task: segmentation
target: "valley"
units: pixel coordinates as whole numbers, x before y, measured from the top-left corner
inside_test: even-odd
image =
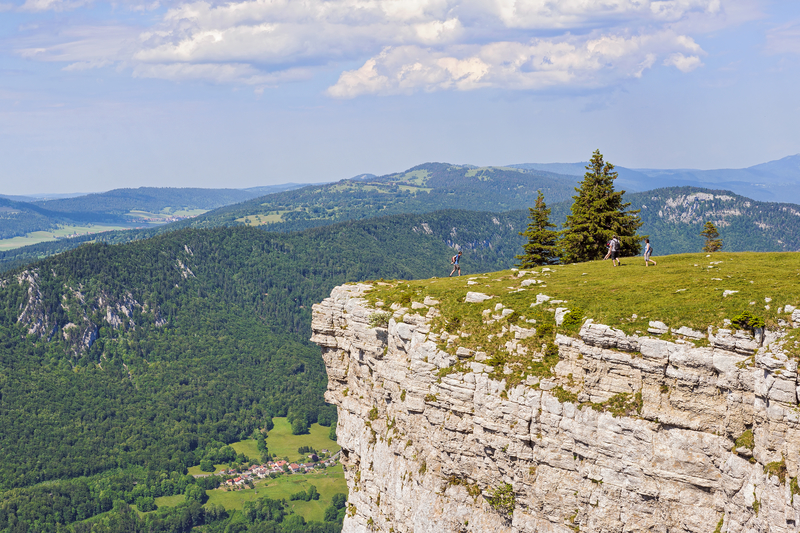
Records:
[[[552,221],[561,226],[570,208],[574,182],[552,173],[506,168],[427,164],[400,173],[292,189],[213,209],[153,205],[113,215],[149,218],[192,217],[151,228],[110,231],[0,252],[0,425],[0,531],[59,531],[108,533],[145,530],[223,532],[227,530],[338,533],[346,514],[344,478],[354,479],[352,456],[342,465],[274,478],[253,476],[253,462],[272,470],[278,460],[301,465],[300,448],[339,450],[328,436],[355,423],[338,424],[337,410],[322,397],[331,383],[318,347],[310,342],[314,306],[342,284],[373,280],[381,288],[366,295],[367,302],[391,316],[428,295],[446,319],[433,317],[436,328],[445,329],[436,346],[457,360],[467,351],[509,367],[487,376],[511,385],[553,375],[553,349],[542,359],[530,358],[550,333],[536,324],[550,322],[558,309],[580,312],[630,335],[645,335],[655,321],[675,328],[662,338],[705,346],[705,341],[684,336],[748,311],[764,319],[768,328],[784,328],[788,307],[776,300],[798,298],[793,254],[755,255],[731,253],[739,251],[786,251],[800,249],[796,222],[800,206],[755,201],[726,191],[680,187],[626,193],[656,248],[657,268],[644,269],[640,258],[624,258],[622,269],[601,261],[553,267],[524,275],[511,271],[522,248],[529,207],[540,187],[546,193]],[[708,219],[719,225],[725,254],[671,255],[696,251],[703,245],[699,232]],[[492,309],[462,304],[467,292],[492,296]],[[463,250],[461,278],[447,279],[453,249]],[[551,331],[574,335],[577,314]],[[271,424],[265,441],[271,457],[262,456],[258,441]],[[99,222],[61,228],[105,228]],[[57,506],[42,495],[60,494]],[[542,335],[515,338],[535,329]],[[118,201],[127,210],[128,195]],[[232,481],[217,476],[226,470]]]

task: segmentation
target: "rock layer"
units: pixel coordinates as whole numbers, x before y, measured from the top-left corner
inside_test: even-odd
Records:
[[[460,372],[450,368],[461,358],[439,350],[432,339],[428,317],[437,314],[435,307],[396,311],[386,328],[370,326],[371,309],[363,297],[366,285],[336,287],[329,298],[314,307],[312,340],[321,346],[329,377],[326,399],[339,407],[337,434],[350,493],[343,532],[598,532],[656,531],[663,532],[795,532],[800,518],[800,496],[795,504],[791,487],[800,467],[800,421],[796,362],[781,351],[781,332],[760,332],[756,338],[722,329],[708,332],[708,346],[626,335],[622,331],[587,321],[576,338],[557,335],[560,360],[551,380],[528,379],[527,383],[513,387],[489,377],[490,366],[474,361],[461,362]],[[614,416],[583,402],[603,403],[622,392],[642,400],[636,416]],[[753,443],[735,448],[735,439],[752,431]],[[559,402],[558,390],[577,394],[577,402]],[[500,505],[504,487],[514,495]]]

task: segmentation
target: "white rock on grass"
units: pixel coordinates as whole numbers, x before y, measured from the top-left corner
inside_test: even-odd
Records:
[[[470,303],[481,303],[494,297],[483,293],[475,292],[467,292],[465,302]]]
[[[725,290],[722,295],[724,297],[738,293],[740,291],[734,290]]]
[[[557,326],[561,326],[563,322],[565,315],[569,313],[569,309],[568,308],[558,307],[560,308],[556,308],[555,315],[555,319]]]
[[[552,298],[541,293],[536,296],[536,302],[530,305],[533,307],[539,305],[548,301]]]
[[[652,334],[660,335],[669,332],[669,327],[661,321],[649,321],[649,326],[647,331]]]

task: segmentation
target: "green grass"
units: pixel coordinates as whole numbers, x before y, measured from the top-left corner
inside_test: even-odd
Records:
[[[482,275],[392,283],[388,286],[376,286],[367,297],[371,300],[383,300],[387,305],[406,296],[420,303],[426,294],[442,301],[440,307],[445,317],[460,317],[463,331],[470,331],[469,324],[480,325],[482,311],[501,303],[522,315],[533,316],[530,307],[538,292],[569,303],[554,306],[584,309],[585,316],[628,332],[645,331],[650,320],[659,320],[674,328],[687,326],[704,331],[709,325],[722,326],[723,320],[747,311],[765,319],[768,327],[775,327],[779,318],[788,319],[789,314],[778,315],[777,309],[787,304],[800,305],[800,253],[714,253],[709,257],[705,254],[688,254],[657,257],[658,265],[645,268],[641,257],[622,259],[623,267],[613,268],[610,260],[551,267],[552,272],[518,278],[515,272],[504,271]],[[482,292],[496,297],[481,304],[462,303],[467,291]],[[545,284],[526,287],[524,291],[513,293],[523,279],[541,279]],[[727,297],[722,296],[724,290],[740,291]],[[765,297],[772,298],[769,310],[765,309]],[[469,278],[475,278],[476,285],[466,286]]]
[[[777,312],[784,304],[800,305],[800,253],[716,253],[709,254],[689,254],[655,257],[658,265],[645,268],[642,258],[624,258],[621,267],[613,267],[610,260],[551,267],[549,272],[534,268],[535,273],[520,277],[512,270],[473,276],[412,281],[393,281],[386,284],[376,283],[366,298],[371,302],[383,301],[385,310],[394,302],[410,308],[410,301],[422,302],[427,295],[437,299],[442,316],[434,320],[431,331],[438,332],[443,329],[459,336],[448,346],[442,342],[439,347],[454,353],[459,346],[486,352],[489,357],[497,356],[493,364],[507,362],[528,369],[528,374],[545,375],[548,369],[537,369],[532,357],[510,357],[503,346],[512,336],[507,333],[498,338],[498,334],[513,323],[523,327],[535,328],[542,334],[519,342],[532,352],[541,351],[542,343],[552,339],[552,330],[569,335],[576,335],[580,326],[555,328],[553,309],[559,307],[583,310],[583,316],[627,332],[647,335],[649,321],[661,321],[675,329],[685,326],[705,332],[709,326],[722,327],[725,319],[731,319],[745,311],[764,319],[768,328],[777,328],[779,319],[789,320],[790,314]],[[467,291],[481,292],[494,297],[482,303],[464,303]],[[567,302],[530,307],[539,293]],[[498,303],[515,312],[488,324]],[[521,287],[521,282],[527,279],[543,280],[542,284]],[[738,292],[722,297],[725,290]],[[491,310],[489,315],[482,315],[483,310]],[[468,285],[470,279],[476,284]]]
[[[155,502],[158,507],[170,507],[175,506],[185,501],[185,496],[181,494],[177,495],[155,498]]]
[[[318,451],[328,449],[332,454],[340,450],[340,446],[328,438],[330,428],[314,424],[309,429],[309,435],[292,435],[291,426],[285,418],[273,418],[274,427],[267,436],[267,445],[270,452],[277,460],[287,456],[290,462],[305,462],[307,455],[301,455],[296,451],[303,446],[310,446]],[[243,453],[254,461],[260,461],[261,454],[258,450],[255,439],[249,439],[242,441],[236,442],[229,445],[238,453]],[[200,470],[199,464],[188,468],[188,473],[195,476],[210,474]],[[215,474],[229,468],[227,464],[215,464]]]
[[[274,427],[268,434],[266,441],[270,453],[277,458],[287,457],[292,461],[306,459],[296,451],[302,446],[310,446],[319,451],[326,448],[333,454],[341,448],[335,442],[328,438],[330,428],[314,424],[310,427],[308,435],[292,435],[291,426],[285,418],[273,418]]]
[[[231,447],[235,450],[237,454],[242,453],[249,458],[254,461],[260,461],[261,453],[257,447],[256,441],[253,439],[246,439],[248,440],[241,441],[231,444]]]
[[[310,474],[298,474],[271,479],[261,480],[255,483],[256,488],[236,491],[227,491],[223,489],[218,489],[207,491],[209,498],[208,503],[222,504],[227,510],[242,509],[245,503],[261,497],[268,497],[274,499],[286,499],[290,506],[296,513],[301,515],[307,520],[323,520],[325,508],[329,506],[332,496],[338,493],[347,493],[347,488],[341,465],[327,469],[325,472]],[[301,501],[289,501],[290,496],[295,493],[307,490],[312,484],[316,486],[321,496],[319,500],[307,502]]]
[[[0,240],[0,251],[5,251],[25,246],[51,241],[78,233],[78,235],[91,234],[109,231],[131,229],[131,226],[121,225],[100,225],[89,224],[85,225],[60,225],[54,230],[34,232],[21,236]]]
[[[188,474],[195,476],[213,474],[210,472],[205,472],[200,469],[199,465],[188,468]],[[227,464],[215,464],[215,470],[213,473],[216,474],[221,472],[229,468]]]

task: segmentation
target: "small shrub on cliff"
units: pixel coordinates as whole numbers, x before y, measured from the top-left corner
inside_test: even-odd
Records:
[[[754,437],[752,429],[748,429],[741,435],[735,440],[734,448],[739,448],[743,447],[753,451],[754,445]]]
[[[575,308],[565,315],[562,322],[562,328],[568,331],[575,331],[579,330],[583,322],[583,319],[585,312],[582,308]]]
[[[373,421],[378,419],[379,413],[377,407],[373,406],[370,410],[368,414],[369,421]]]
[[[626,416],[632,416],[641,414],[641,410],[643,405],[643,401],[641,391],[634,394],[627,393],[620,393],[613,396],[604,402],[600,403],[595,403],[591,405],[592,409],[599,411],[610,412],[613,417]]]
[[[743,329],[753,333],[755,329],[765,327],[765,322],[763,318],[752,315],[749,311],[745,311],[731,319],[732,326],[736,329]]]
[[[771,462],[766,464],[764,467],[764,472],[768,477],[775,476],[779,478],[781,484],[785,483],[787,474],[787,470],[784,457],[782,457],[780,461]]]
[[[369,323],[370,327],[375,328],[387,328],[389,324],[389,321],[392,315],[391,313],[383,311],[370,314],[369,319]]]
[[[494,510],[502,514],[510,517],[513,513],[516,504],[515,495],[513,488],[510,484],[506,483],[501,485],[492,491],[487,499],[487,501]]]
[[[556,398],[560,403],[566,403],[568,402],[576,404],[578,403],[578,399],[577,394],[569,392],[559,385],[550,391]]]

